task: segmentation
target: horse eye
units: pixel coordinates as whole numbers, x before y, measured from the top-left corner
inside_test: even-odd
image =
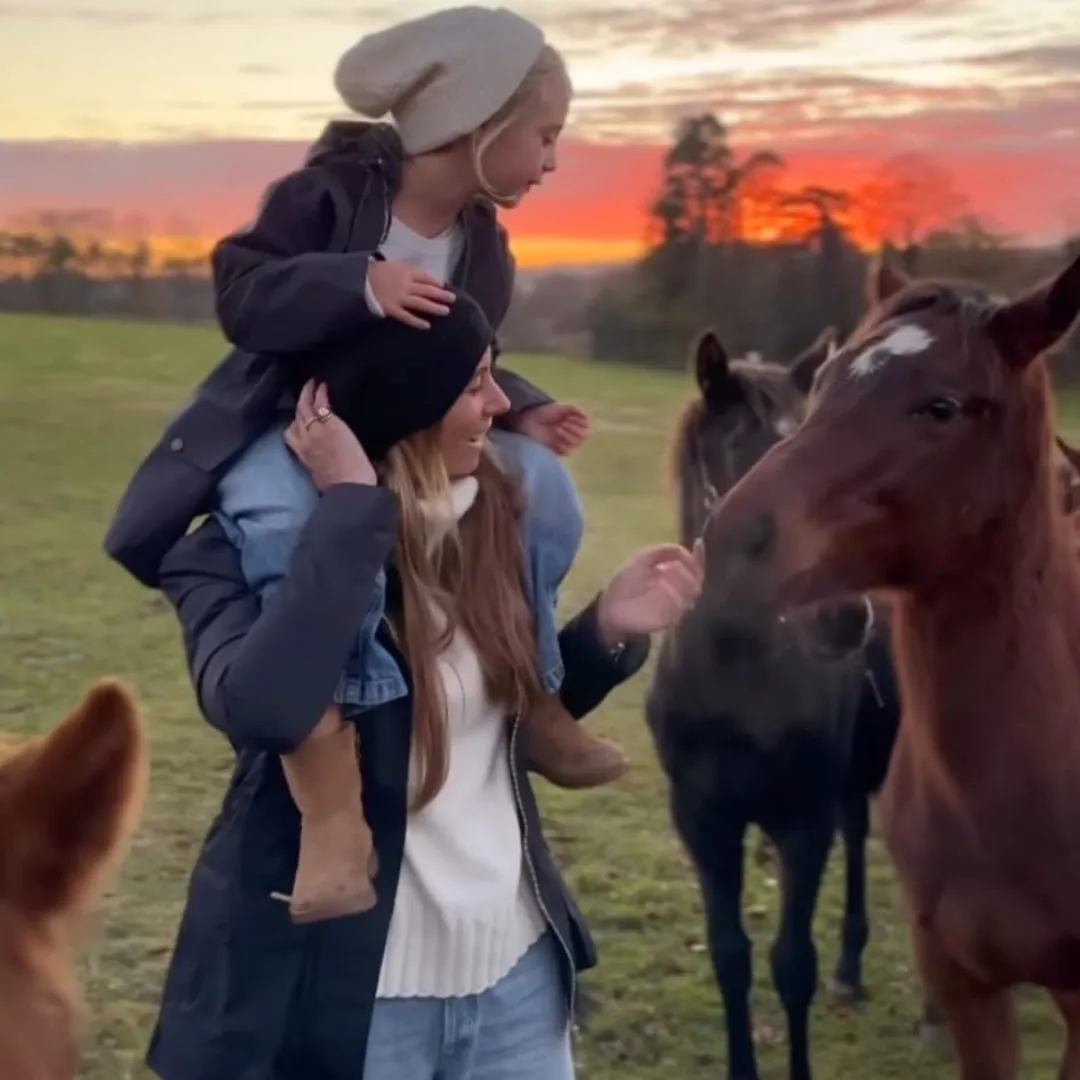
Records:
[[[934,399],[917,409],[917,413],[927,416],[937,422],[942,423],[950,421],[957,417],[962,411],[962,402],[952,396]]]

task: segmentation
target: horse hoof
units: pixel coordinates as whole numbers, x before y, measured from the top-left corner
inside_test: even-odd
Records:
[[[938,1062],[947,1062],[953,1059],[953,1049],[948,1030],[944,1024],[935,1024],[923,1022],[919,1026],[919,1040],[921,1051],[928,1057]]]
[[[853,1008],[863,1005],[869,1000],[869,992],[860,984],[852,985],[833,977],[829,984],[828,991],[831,1003],[836,1007]]]

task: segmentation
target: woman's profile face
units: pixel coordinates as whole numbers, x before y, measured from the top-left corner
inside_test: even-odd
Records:
[[[438,445],[450,479],[458,479],[473,474],[479,465],[485,439],[495,418],[508,412],[510,402],[493,379],[491,351],[490,347],[484,354],[469,385],[453,405],[440,424]]]

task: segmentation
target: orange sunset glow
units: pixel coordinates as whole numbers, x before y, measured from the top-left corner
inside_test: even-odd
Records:
[[[952,212],[970,214],[999,232],[1035,242],[1052,241],[1080,228],[1080,0],[1030,0],[1021,11],[1009,0],[823,0],[810,7],[798,0],[639,4],[537,0],[516,7],[544,24],[569,61],[577,93],[557,173],[506,220],[521,267],[623,262],[639,256],[648,239],[647,209],[657,194],[665,147],[679,118],[712,110],[730,127],[737,154],[773,149],[785,163],[768,181],[791,195],[813,186],[859,196],[859,210],[846,222],[857,242],[871,247],[888,235],[890,224],[875,216],[871,194],[884,162],[914,155],[942,171],[955,191]],[[362,32],[439,4],[328,3],[316,9],[278,0],[211,8],[202,0],[65,0],[48,5],[16,0],[0,7],[0,29],[9,55],[0,74],[0,221],[32,223],[44,213],[91,216],[116,245],[148,240],[156,260],[197,260],[216,238],[250,220],[265,185],[296,166],[326,120],[343,114],[329,77],[338,54]],[[750,199],[745,231],[754,239],[779,239],[806,226],[795,210],[777,214],[775,199]]]

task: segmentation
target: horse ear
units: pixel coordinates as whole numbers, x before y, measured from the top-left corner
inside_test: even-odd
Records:
[[[867,295],[871,304],[875,306],[879,305],[909,285],[910,281],[905,274],[893,267],[883,255],[879,254],[870,263],[867,280]]]
[[[730,390],[737,382],[730,369],[729,356],[715,331],[710,328],[700,334],[693,345],[691,354],[693,371],[698,388],[705,401],[721,408],[731,395]]]
[[[147,753],[138,707],[131,691],[117,681],[103,680],[91,688],[80,705],[51,733],[18,753],[2,766],[10,785],[5,793],[11,823],[1,855],[6,898],[30,917],[46,917],[76,912],[95,896],[139,816],[146,787]]]
[[[1046,279],[1015,300],[1003,306],[992,315],[990,322],[991,332],[1011,361],[1019,367],[1025,367],[1063,338],[1080,315],[1080,253],[1058,275]]]
[[[793,359],[789,367],[789,373],[792,381],[801,394],[806,395],[810,393],[817,371],[832,354],[835,348],[837,335],[835,328],[830,326],[823,330],[811,345]]]

